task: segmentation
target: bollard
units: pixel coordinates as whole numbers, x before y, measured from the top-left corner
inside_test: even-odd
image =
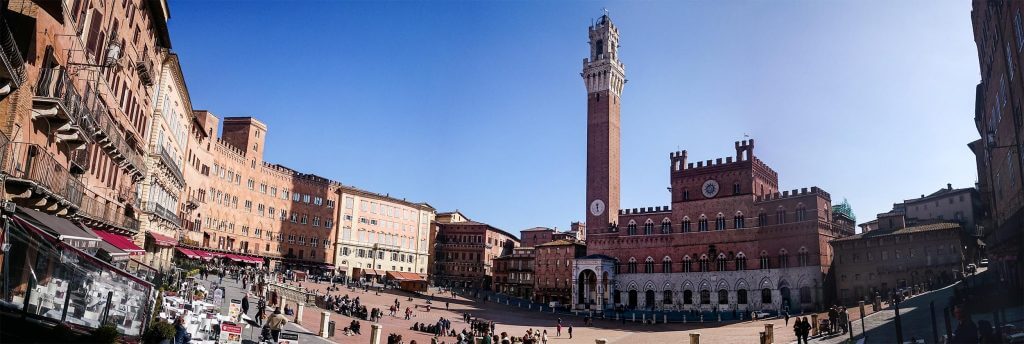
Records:
[[[303,313],[304,308],[304,304],[299,302],[296,302],[297,305],[294,320],[293,322],[297,325],[301,325],[301,320]]]
[[[812,314],[811,317],[811,336],[818,336],[818,315],[816,314]]]
[[[663,317],[663,323],[667,323],[668,322],[667,319],[667,314],[664,314]]]
[[[770,344],[774,343],[773,328],[774,325],[770,323],[766,323],[768,324],[765,324],[765,333],[766,339],[768,344]]]
[[[690,344],[699,344],[700,340],[699,341],[700,334],[698,333],[689,333]]]
[[[321,312],[320,327],[320,331],[319,336],[323,338],[327,338],[329,334],[328,329],[330,314],[328,311]]]
[[[717,321],[720,322],[722,321],[721,317],[721,313],[717,313]]]
[[[599,338],[595,340],[595,344],[607,344],[607,339],[601,338]]]
[[[381,325],[377,323],[373,323],[375,324],[371,324],[371,329],[370,344],[380,344],[380,341],[382,329],[382,325]]]
[[[646,313],[642,314],[642,322],[645,323],[646,323]]]
[[[632,322],[635,322],[635,313],[632,313]]]

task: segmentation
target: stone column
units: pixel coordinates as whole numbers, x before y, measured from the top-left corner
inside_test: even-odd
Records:
[[[701,334],[693,332],[691,333],[689,333],[689,340],[690,344],[699,344],[700,342],[699,338]]]
[[[297,325],[301,325],[301,321],[304,309],[304,302],[296,302],[297,305],[293,323],[294,322]]]
[[[765,323],[765,328],[766,340],[768,344],[774,343],[773,328],[773,324],[769,323],[767,323],[766,325]]]
[[[371,325],[371,329],[370,344],[380,344],[381,341],[382,325],[375,323]]]
[[[326,339],[329,335],[329,329],[330,313],[324,310],[321,314],[320,325],[320,329],[319,336]]]

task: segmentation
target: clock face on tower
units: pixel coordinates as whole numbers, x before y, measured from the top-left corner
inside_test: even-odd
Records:
[[[591,214],[595,216],[599,216],[603,214],[605,210],[605,203],[601,200],[599,199],[595,199],[590,205],[590,210]]]
[[[712,198],[716,196],[719,190],[719,185],[717,181],[713,179],[705,181],[701,188],[702,194],[707,198]]]

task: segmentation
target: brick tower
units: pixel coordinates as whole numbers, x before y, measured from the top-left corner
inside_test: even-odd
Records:
[[[587,89],[587,188],[586,192],[587,228],[596,233],[607,232],[610,224],[617,224],[620,196],[620,95],[625,82],[624,65],[620,62],[617,54],[619,37],[619,32],[606,13],[593,25],[589,27],[590,58],[584,58],[582,75]]]

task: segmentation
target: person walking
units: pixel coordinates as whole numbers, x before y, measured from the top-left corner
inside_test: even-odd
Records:
[[[801,336],[803,340],[804,344],[809,344],[808,338],[812,327],[812,324],[808,321],[807,317],[803,317],[802,320],[802,325]]]
[[[793,329],[795,337],[797,338],[797,344],[801,344],[802,343],[801,338],[801,336],[803,328],[800,318],[797,318],[794,323]]]
[[[569,339],[572,339],[573,329],[573,327],[571,323],[569,323],[567,328],[567,332],[569,336]]]
[[[266,308],[266,303],[262,298],[258,300],[257,307],[257,311],[255,319],[257,325],[262,326],[263,320],[263,318],[267,315],[265,314]]]
[[[547,330],[545,329],[542,334],[541,340],[541,344],[548,344],[548,340],[549,340],[547,332]]]
[[[556,337],[560,337],[561,336],[561,332],[562,326],[559,320],[559,322],[556,326]]]
[[[241,301],[242,314],[247,315],[248,315],[249,306],[250,306],[248,297],[248,293],[244,295]]]
[[[790,317],[787,309],[786,311],[785,309],[784,313],[785,325],[788,326],[788,322]]]
[[[284,326],[287,322],[287,318],[281,313],[280,307],[276,307],[273,315],[267,320],[267,325],[270,329],[272,338],[275,342],[279,341],[279,337],[280,333]]]

